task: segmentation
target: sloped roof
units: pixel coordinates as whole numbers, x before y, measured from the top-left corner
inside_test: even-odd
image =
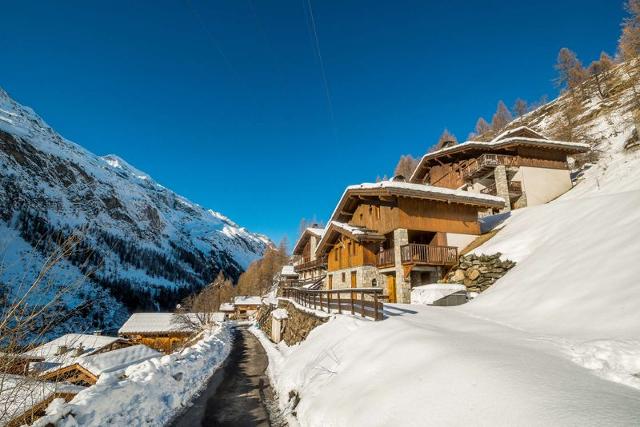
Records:
[[[502,208],[505,204],[504,199],[494,196],[466,191],[432,186],[424,184],[412,183],[397,181],[383,181],[375,183],[365,183],[347,187],[331,216],[330,220],[335,221],[344,222],[341,217],[341,213],[352,200],[354,205],[362,202],[360,198],[365,196],[382,197],[396,196],[466,204],[487,208]]]
[[[77,363],[81,366],[97,376],[101,375],[102,373],[122,370],[131,365],[136,364],[151,358],[163,356],[163,353],[141,344],[84,357],[79,359]]]
[[[410,181],[414,182],[424,177],[426,170],[427,163],[431,160],[446,156],[473,150],[491,151],[492,150],[516,146],[531,146],[540,148],[565,151],[569,154],[574,154],[588,151],[590,148],[589,144],[564,141],[552,140],[545,137],[541,134],[525,126],[522,126],[517,128],[506,131],[497,136],[489,142],[479,141],[467,141],[463,143],[447,147],[427,153],[422,157],[418,165],[411,176]]]
[[[298,273],[296,273],[293,265],[284,265],[282,268],[281,272],[281,276],[294,277],[298,277]]]
[[[231,312],[235,310],[234,305],[231,303],[221,303],[219,309],[220,311],[225,312]]]
[[[262,298],[259,296],[236,296],[234,299],[234,305],[261,305],[262,303]]]
[[[142,334],[173,333],[188,333],[193,331],[190,327],[183,322],[179,322],[174,313],[163,313],[133,313],[117,333],[122,334],[131,334],[138,333]],[[196,314],[185,314],[195,318]]]
[[[321,254],[325,252],[329,245],[341,234],[346,236],[355,241],[381,241],[385,239],[385,237],[374,230],[371,230],[364,227],[360,227],[337,221],[331,221],[326,232],[318,245],[317,254]]]
[[[42,358],[48,363],[53,363],[62,364],[71,359],[78,357],[77,349],[82,348],[82,354],[87,355],[91,354],[117,341],[122,341],[123,339],[119,337],[72,333],[64,335],[28,351],[22,354],[28,356]],[[61,347],[66,347],[68,351],[60,355],[56,354]]]
[[[322,238],[325,230],[324,228],[311,227],[307,227],[302,233],[296,242],[291,253],[295,254],[300,255],[308,239],[312,235],[320,239]]]

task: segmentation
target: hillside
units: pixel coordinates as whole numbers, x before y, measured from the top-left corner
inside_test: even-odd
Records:
[[[76,330],[110,329],[120,325],[128,310],[173,308],[182,297],[210,282],[222,270],[228,278],[236,279],[249,263],[261,256],[270,242],[265,236],[249,232],[221,214],[197,205],[157,183],[148,175],[114,155],[100,157],[63,138],[30,109],[19,104],[0,88],[0,250],[2,262],[0,269],[0,284],[11,297],[19,296],[38,273],[45,259],[70,235],[79,235],[80,241],[73,253],[47,274],[46,289],[39,293],[40,302],[46,301],[60,288],[72,284],[73,289],[51,314],[66,316],[66,327]]]
[[[269,346],[275,384],[282,396],[282,408],[291,411],[290,391],[301,396],[295,411],[301,425],[360,425],[416,424],[416,420],[426,420],[435,425],[517,425],[525,421],[532,425],[636,425],[640,415],[640,324],[637,308],[640,303],[640,267],[636,260],[640,245],[640,151],[629,147],[635,140],[637,110],[633,85],[640,79],[628,77],[631,65],[624,63],[607,76],[612,91],[606,100],[592,92],[578,106],[579,113],[571,112],[573,141],[590,142],[600,154],[596,162],[579,169],[577,186],[550,204],[514,211],[495,237],[474,251],[480,254],[498,253],[519,263],[484,293],[466,305],[455,307],[387,305],[387,319],[377,323],[341,316],[314,330],[305,341],[296,347]],[[565,95],[529,114],[511,127],[525,123],[552,137],[566,130],[564,121],[570,95]]]

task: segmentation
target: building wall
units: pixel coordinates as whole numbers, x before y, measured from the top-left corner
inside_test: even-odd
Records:
[[[466,234],[454,233],[446,233],[447,246],[454,246],[458,248],[458,252],[462,250],[477,238],[477,235]]]
[[[356,288],[368,288],[373,287],[373,281],[375,278],[377,287],[386,288],[386,282],[385,275],[379,272],[377,268],[373,266],[359,266],[361,267],[347,268],[329,272],[328,273],[325,279],[325,290],[328,290],[329,275],[333,275],[332,285],[332,289],[344,289],[351,288],[351,272],[356,271]]]
[[[350,239],[345,236],[341,236],[340,240],[336,243],[328,253],[327,268],[328,271],[334,271],[346,268],[355,267],[366,265],[375,265],[376,257],[372,244],[362,244]]]
[[[569,169],[552,169],[529,167],[521,167],[520,171],[523,190],[526,195],[527,206],[534,206],[546,203],[554,199],[563,194],[572,188]]]

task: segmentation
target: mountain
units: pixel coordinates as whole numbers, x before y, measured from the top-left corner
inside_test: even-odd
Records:
[[[149,176],[115,155],[101,157],[62,137],[29,108],[18,104],[0,87],[0,287],[9,300],[24,293],[26,288],[38,275],[47,258],[57,251],[74,235],[76,240],[72,251],[46,273],[46,288],[33,297],[33,304],[43,304],[62,288],[71,288],[53,311],[65,314],[65,325],[59,328],[110,329],[118,326],[130,311],[173,308],[181,298],[213,280],[220,271],[234,280],[254,260],[260,257],[271,243],[265,236],[249,232],[221,214],[201,207],[157,183]]]

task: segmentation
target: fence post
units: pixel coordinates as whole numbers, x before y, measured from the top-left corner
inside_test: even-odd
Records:
[[[319,294],[320,304],[320,310],[323,311],[324,311],[323,308],[323,300],[322,293]]]
[[[365,317],[365,313],[364,296],[364,291],[362,291],[361,294],[361,316],[364,317]]]
[[[330,313],[331,313],[331,291],[328,291],[327,296],[327,312]]]
[[[351,309],[351,314],[354,315],[354,296],[353,292],[350,293]]]
[[[338,312],[339,314],[343,313],[341,311],[341,306],[340,293],[337,293],[337,300],[338,308]]]
[[[380,320],[378,317],[378,294],[379,293],[375,292],[373,294],[373,308],[375,311],[375,318],[376,320]]]

